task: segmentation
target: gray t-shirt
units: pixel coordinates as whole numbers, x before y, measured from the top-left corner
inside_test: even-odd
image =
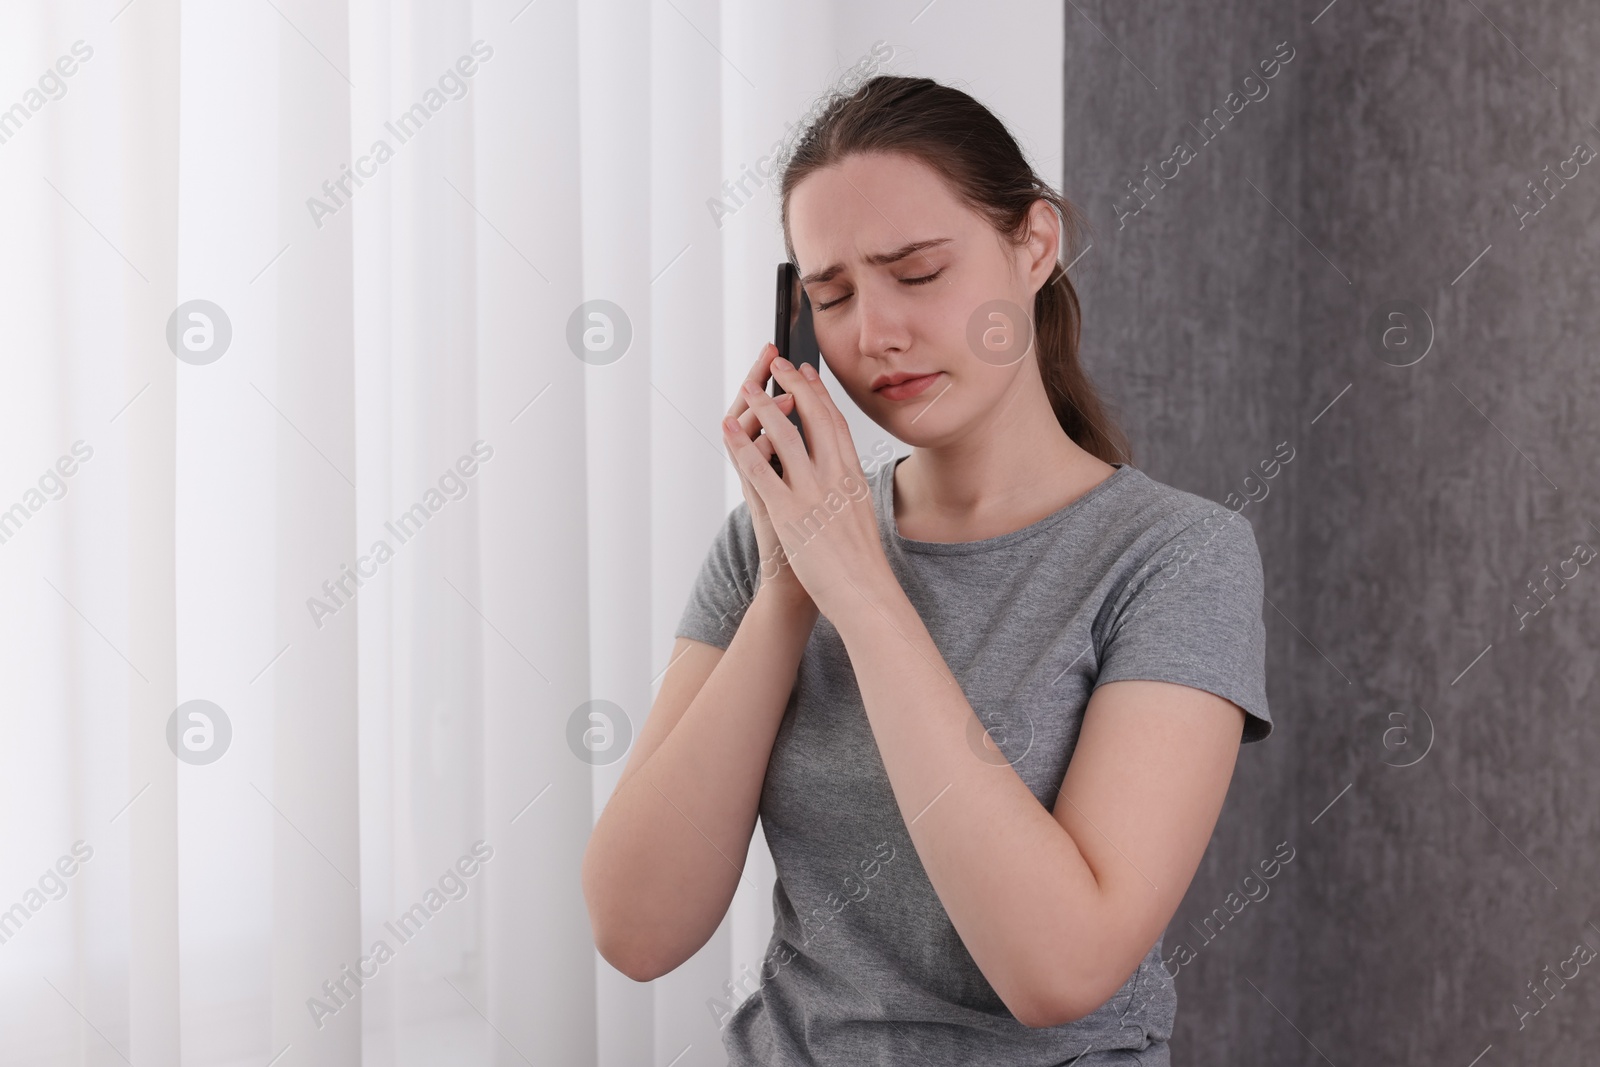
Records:
[[[1177,997],[1158,940],[1122,988],[1090,1016],[1062,1026],[1032,1029],[1013,1017],[966,950],[917,857],[876,746],[847,650],[829,619],[820,616],[808,640],[767,768],[759,812],[778,877],[772,894],[775,925],[756,988],[722,1024],[731,1067],[999,1064],[1022,1067],[1166,1064]],[[1262,569],[1250,520],[1199,496],[1164,485],[1126,464],[1067,506],[1020,530],[976,541],[940,544],[903,538],[894,521],[891,478],[898,459],[868,476],[887,560],[994,743],[986,750],[978,732],[973,752],[1009,761],[1043,807],[1052,811],[1094,686],[1120,679],[1165,680],[1211,691],[1244,708],[1243,743],[1265,739],[1272,727],[1266,700]],[[759,581],[759,554],[747,504],[742,501],[726,519],[703,562],[676,635],[728,647]]]

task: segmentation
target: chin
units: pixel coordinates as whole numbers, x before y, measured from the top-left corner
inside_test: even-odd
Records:
[[[947,421],[950,413],[941,411],[942,403],[925,414],[921,414],[926,404],[914,409],[899,407],[875,421],[896,439],[909,446],[916,448],[930,447],[946,442],[951,436],[952,425]]]

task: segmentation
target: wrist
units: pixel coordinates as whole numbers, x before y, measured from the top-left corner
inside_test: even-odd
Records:
[[[904,590],[892,573],[887,571],[875,580],[859,580],[849,583],[846,594],[839,597],[836,616],[830,613],[829,618],[842,637],[846,638],[860,628],[874,629],[883,626],[886,618],[893,617],[902,606],[910,606]]]
[[[814,622],[818,609],[805,589],[790,573],[770,580],[763,578],[759,583],[752,604],[770,604],[773,609],[785,615]]]

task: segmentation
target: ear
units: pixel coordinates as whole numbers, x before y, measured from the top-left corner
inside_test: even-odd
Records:
[[[1035,294],[1047,283],[1056,267],[1060,244],[1060,219],[1052,205],[1042,198],[1034,201],[1028,212],[1028,230],[1022,249],[1024,254],[1030,290]]]

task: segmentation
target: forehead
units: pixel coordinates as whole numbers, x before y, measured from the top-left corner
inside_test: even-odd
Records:
[[[837,264],[847,269],[859,266],[866,256],[934,237],[962,238],[983,222],[954,195],[935,171],[915,158],[899,154],[853,154],[838,164],[811,173],[792,190],[789,208],[790,237],[801,274],[811,274]]]

